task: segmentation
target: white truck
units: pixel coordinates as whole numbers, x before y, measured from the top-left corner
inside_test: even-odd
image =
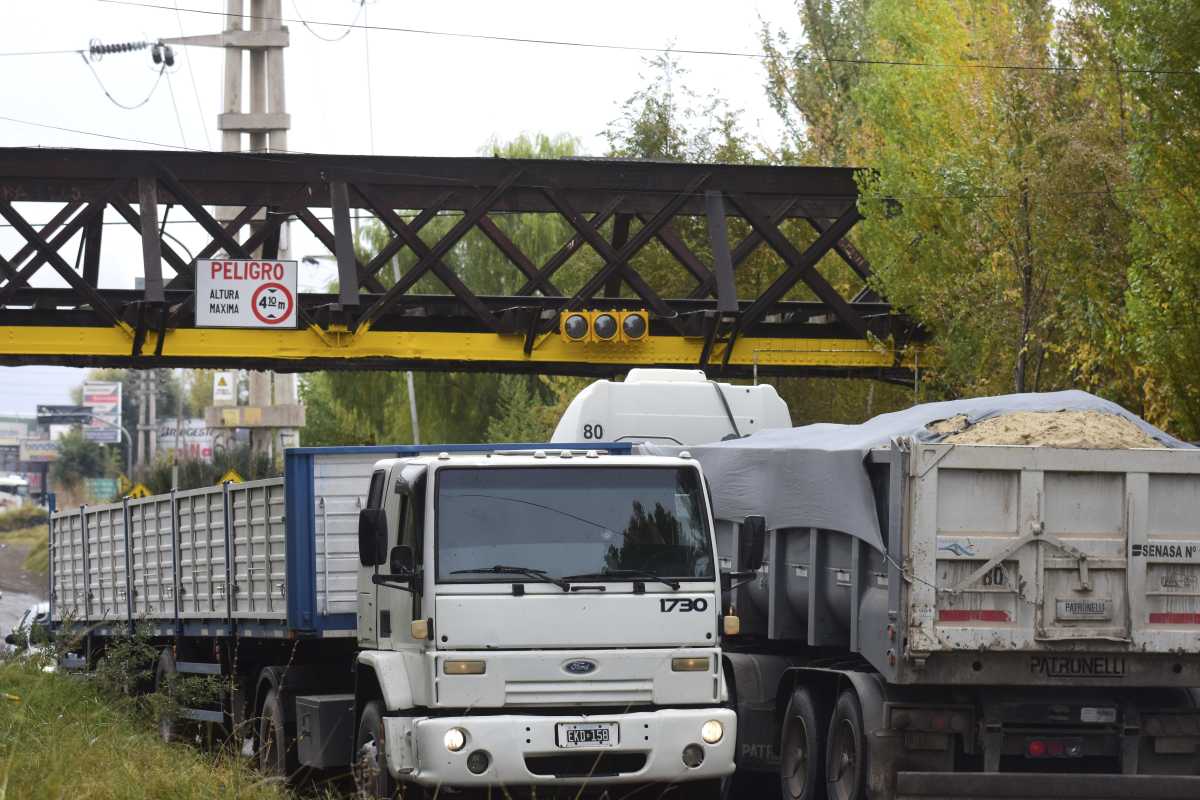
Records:
[[[483,447],[305,448],[287,451],[284,477],[55,512],[51,519],[51,615],[55,625],[84,632],[83,665],[93,665],[113,638],[146,624],[161,650],[155,682],[165,686],[179,674],[222,676],[228,690],[213,704],[185,710],[185,718],[249,733],[262,770],[286,776],[301,768],[353,768],[369,796],[393,797],[398,789],[449,794],[492,786],[515,798],[532,786],[538,797],[586,786],[657,784],[682,797],[715,795],[733,768],[736,718],[727,701],[720,650],[722,620],[712,518],[699,465],[689,458],[633,456],[620,444],[602,450],[549,447],[506,452]],[[164,737],[178,731],[170,719],[162,721]]]
[[[0,511],[18,508],[29,502],[29,484],[27,480],[16,474],[11,474],[7,476],[0,475]]]
[[[918,407],[853,426],[820,424],[698,446],[685,425],[671,420],[666,430],[704,466],[713,495],[726,600],[740,618],[740,633],[725,639],[723,657],[732,703],[738,710],[738,770],[778,774],[784,799],[935,798],[1200,798],[1200,684],[1200,452],[1162,434],[1111,403],[1077,392],[973,399]],[[1167,448],[1091,449],[940,443],[938,420],[974,420],[1016,409],[1048,411],[1075,408],[1124,417]],[[663,418],[628,413],[605,432],[615,438],[662,440],[653,424]],[[681,391],[675,403],[684,421],[701,412],[693,394]],[[679,448],[635,445],[634,452],[671,453]],[[667,387],[656,400],[660,408],[673,403]],[[620,395],[621,383],[604,390]]]

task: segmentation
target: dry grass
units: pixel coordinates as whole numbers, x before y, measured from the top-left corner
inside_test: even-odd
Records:
[[[152,721],[131,702],[104,694],[90,682],[71,675],[44,673],[26,662],[0,662],[0,800],[23,798],[71,798],[75,800],[111,800],[230,798],[250,800],[284,800],[290,796],[285,789],[253,772],[237,758],[207,754],[187,745],[169,745],[159,741]]]
[[[0,543],[9,545],[26,546],[31,547],[21,568],[28,572],[41,575],[46,575],[48,570],[48,540],[45,525],[0,532]]]

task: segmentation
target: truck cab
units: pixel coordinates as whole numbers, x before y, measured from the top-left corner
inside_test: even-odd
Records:
[[[356,760],[377,794],[390,796],[398,782],[434,787],[679,783],[682,795],[714,794],[733,766],[736,718],[727,703],[720,647],[722,621],[712,516],[700,467],[692,458],[612,456],[600,451],[540,451],[385,459],[375,465],[359,526],[357,710]]]

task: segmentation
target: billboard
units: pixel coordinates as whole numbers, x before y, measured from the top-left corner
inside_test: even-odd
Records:
[[[92,442],[120,444],[122,434],[120,426],[122,415],[122,385],[117,381],[84,381],[82,393],[82,405],[88,407],[95,418],[90,420],[84,427],[85,437]]]
[[[228,446],[229,430],[209,428],[203,418],[189,418],[184,420],[180,427],[175,419],[159,421],[157,428],[157,450],[161,455],[173,456],[178,445],[180,460],[189,460],[212,461],[214,449]]]
[[[20,444],[20,460],[24,462],[46,462],[58,460],[59,455],[59,445],[58,441],[30,439],[23,439]]]

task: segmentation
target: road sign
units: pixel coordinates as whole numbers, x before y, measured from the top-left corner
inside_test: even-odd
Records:
[[[227,482],[242,483],[245,481],[236,470],[230,469],[219,479],[218,484],[223,484]]]
[[[76,406],[54,405],[37,405],[37,421],[39,425],[72,424],[84,424],[89,421],[92,413],[90,408],[82,405]]]
[[[120,427],[122,411],[122,384],[114,381],[85,381],[82,390],[82,404],[89,408],[94,418],[89,420],[84,429],[86,438],[94,442],[119,444],[123,435]]]
[[[297,261],[256,260],[202,260],[197,260],[195,304],[196,325],[200,327],[269,328],[297,328],[297,312]]]
[[[85,490],[92,502],[107,503],[118,494],[118,481],[114,478],[88,478],[84,480],[85,486]]]
[[[214,406],[231,405],[236,405],[237,376],[235,371],[216,371],[213,376],[213,402]]]
[[[139,482],[133,486],[125,496],[133,499],[137,499],[147,497],[151,495],[150,490],[144,484]]]

